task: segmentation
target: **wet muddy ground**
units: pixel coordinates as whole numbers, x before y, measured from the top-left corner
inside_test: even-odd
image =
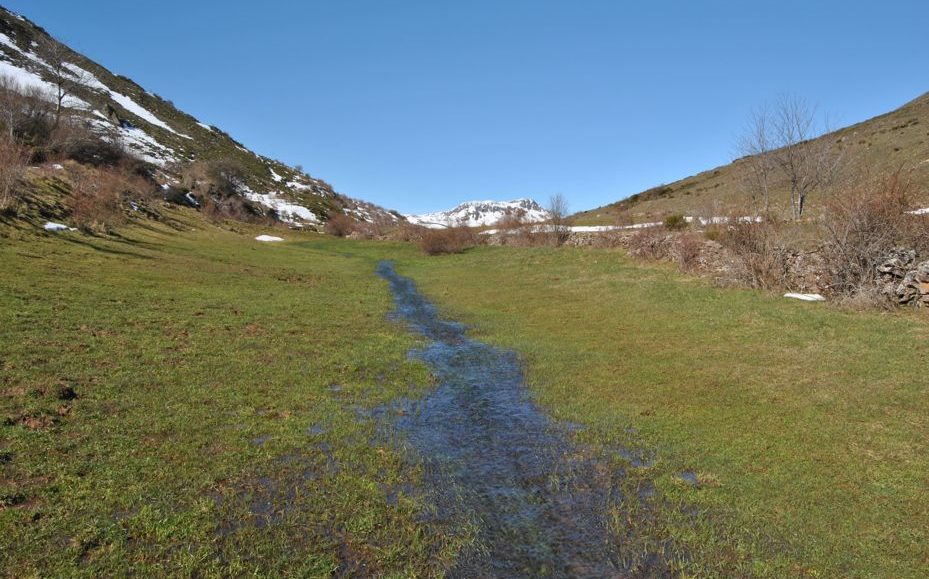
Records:
[[[428,339],[425,347],[411,354],[426,363],[438,382],[434,391],[423,399],[409,404],[392,423],[396,437],[408,445],[425,467],[424,481],[435,505],[431,523],[473,529],[477,542],[460,556],[450,576],[475,577],[550,576],[605,577],[636,575],[665,575],[668,567],[655,555],[644,562],[623,551],[623,541],[609,519],[624,502],[619,493],[623,471],[573,443],[569,425],[558,424],[545,415],[530,399],[517,355],[467,338],[465,326],[440,318],[434,306],[417,291],[413,281],[397,274],[391,262],[380,263],[377,273],[389,282],[397,304],[394,316]]]

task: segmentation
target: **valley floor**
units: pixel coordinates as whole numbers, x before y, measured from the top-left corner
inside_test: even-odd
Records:
[[[929,570],[929,473],[928,321],[918,314],[854,313],[743,290],[720,290],[660,266],[637,264],[615,250],[481,247],[456,256],[426,258],[409,245],[349,241],[287,231],[283,243],[261,244],[253,239],[261,230],[218,230],[180,211],[173,227],[136,223],[110,239],[5,228],[0,244],[0,514],[0,567],[5,575],[195,574],[440,576],[476,543],[477,529],[443,523],[423,486],[429,476],[398,441],[384,436],[380,410],[396,400],[419,400],[435,387],[426,367],[407,353],[424,342],[387,315],[393,308],[389,287],[374,271],[387,258],[449,317],[470,324],[470,336],[519,354],[534,398],[541,409],[571,428],[573,441],[597,454],[619,448],[642,449],[652,460],[619,455],[610,459],[626,474],[618,489],[627,500],[610,515],[628,550],[673,551],[684,572],[702,575],[923,577]]]

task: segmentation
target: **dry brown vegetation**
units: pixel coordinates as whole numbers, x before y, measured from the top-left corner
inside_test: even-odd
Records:
[[[853,295],[874,288],[877,275],[876,268],[894,251],[900,249],[915,250],[918,256],[929,257],[929,221],[926,217],[910,214],[912,186],[909,176],[898,172],[873,178],[861,178],[832,194],[825,202],[819,223],[820,251],[828,278],[828,289],[837,294]]]
[[[5,136],[0,138],[0,213],[11,208],[16,198],[16,191],[30,155],[30,149]]]
[[[358,225],[356,221],[343,213],[339,212],[332,215],[326,223],[324,229],[326,233],[339,237],[346,237],[355,231]]]
[[[463,226],[454,226],[443,229],[430,229],[423,232],[419,245],[423,252],[429,255],[460,253],[478,243],[478,236],[471,228]]]
[[[71,172],[71,180],[70,216],[75,225],[87,231],[97,233],[109,231],[126,222],[126,210],[130,203],[138,203],[150,199],[156,191],[152,183],[135,173],[133,164],[127,164],[114,167],[93,169],[78,166]]]

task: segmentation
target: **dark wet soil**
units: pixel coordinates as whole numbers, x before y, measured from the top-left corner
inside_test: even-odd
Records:
[[[412,280],[398,275],[390,262],[378,265],[377,273],[388,281],[395,297],[397,318],[405,320],[429,341],[425,347],[412,353],[427,364],[438,381],[436,389],[424,399],[414,403],[394,421],[395,431],[409,444],[425,466],[425,481],[436,505],[433,523],[474,527],[478,543],[464,552],[449,575],[464,577],[515,577],[540,576],[607,577],[635,575],[663,575],[660,561],[632,570],[629,553],[622,553],[622,540],[608,527],[609,510],[622,502],[616,480],[623,472],[607,466],[573,443],[569,432],[578,428],[553,422],[530,400],[517,355],[467,338],[464,325],[440,319],[434,306],[418,292]]]

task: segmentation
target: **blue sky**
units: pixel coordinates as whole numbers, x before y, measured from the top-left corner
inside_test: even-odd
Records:
[[[554,192],[564,193],[574,211],[594,207],[732,160],[735,140],[751,108],[786,92],[798,94],[828,112],[833,124],[849,124],[888,111],[929,90],[929,1],[696,1],[504,0],[418,1],[354,0],[241,2],[216,0],[137,2],[94,0],[7,0],[3,3],[115,72],[130,77],[205,122],[218,125],[257,152],[303,167],[345,193],[409,213],[444,209],[468,199],[509,199],[528,195],[544,201]]]

